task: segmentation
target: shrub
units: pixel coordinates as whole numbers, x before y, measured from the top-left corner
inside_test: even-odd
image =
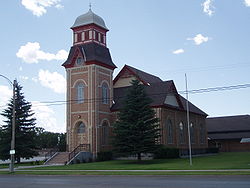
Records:
[[[110,151],[106,151],[104,152],[98,152],[97,155],[97,161],[106,161],[114,159],[113,158],[113,153]]]
[[[156,159],[160,159],[175,158],[179,158],[179,149],[175,148],[169,148],[165,146],[163,146],[163,145],[159,147],[154,153],[154,158]]]
[[[219,152],[219,148],[207,148],[206,154],[207,153],[218,153]]]

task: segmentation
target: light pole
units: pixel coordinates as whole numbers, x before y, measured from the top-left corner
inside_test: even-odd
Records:
[[[187,117],[187,121],[188,135],[189,151],[189,158],[190,166],[192,166],[192,156],[191,141],[190,128],[190,124],[189,109],[188,94],[188,87],[187,80],[187,76],[185,73],[185,77],[186,91],[186,103]]]
[[[9,168],[10,172],[14,172],[15,155],[15,111],[16,107],[15,102],[16,104],[15,100],[16,96],[15,94],[16,84],[17,84],[15,79],[13,83],[12,83],[10,79],[9,79],[3,75],[0,74],[0,77],[2,77],[6,79],[10,84],[12,86],[13,92],[13,101],[12,118],[12,130],[11,147],[10,153],[11,157],[10,170]]]

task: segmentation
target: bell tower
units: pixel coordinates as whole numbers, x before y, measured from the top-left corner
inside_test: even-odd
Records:
[[[111,115],[110,108],[112,104],[113,92],[113,71],[116,67],[112,60],[109,50],[106,45],[106,34],[108,30],[103,19],[97,15],[90,9],[87,13],[86,13],[77,17],[71,29],[73,30],[73,44],[71,48],[67,59],[62,66],[64,66],[66,70],[67,90],[66,124],[67,136],[67,150],[72,151],[80,145],[88,146],[95,157],[97,152],[109,149],[110,148],[108,138],[111,131],[110,125],[112,120]]]

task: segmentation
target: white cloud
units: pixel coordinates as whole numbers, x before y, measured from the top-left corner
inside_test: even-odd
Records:
[[[12,96],[12,89],[10,87],[6,86],[0,85],[0,112],[2,112],[5,108],[6,110],[6,106],[7,104],[10,100]],[[3,123],[3,119],[4,120],[3,116],[0,116],[0,125],[4,124]]]
[[[54,92],[59,93],[65,93],[66,89],[66,79],[60,74],[56,72],[52,72],[52,73],[47,70],[40,70],[39,73],[39,80],[42,86],[52,89]]]
[[[209,39],[209,37],[206,37],[201,34],[197,34],[195,37],[191,38],[187,38],[187,40],[193,40],[197,46],[198,45],[199,45],[203,43],[208,41]]]
[[[40,44],[37,42],[31,43],[33,42],[29,42],[25,45],[20,47],[17,53],[16,54],[17,57],[22,59],[24,62],[29,63],[38,63],[39,60],[45,60],[49,61],[54,60],[66,60],[68,55],[68,52],[64,50],[61,50],[59,51],[55,54],[45,52],[41,50],[40,49]]]
[[[64,127],[58,125],[55,117],[55,113],[53,109],[49,107],[42,103],[35,101],[33,101],[32,104],[32,109],[35,114],[34,116],[36,119],[36,126],[38,127],[42,127],[47,131],[59,132],[63,132],[64,128]]]
[[[38,82],[38,79],[36,77],[32,77],[31,80],[36,83]]]
[[[213,15],[215,11],[214,10],[214,6],[212,6],[212,4],[213,0],[207,0],[203,3],[202,4],[203,8],[203,12],[210,16],[212,16]]]
[[[245,6],[250,7],[250,0],[244,0]]]
[[[0,100],[1,98],[0,102],[0,106],[6,105],[9,101],[12,96],[12,89],[10,87],[6,86],[0,85]]]
[[[184,53],[184,49],[178,49],[172,52],[174,54],[179,54]]]
[[[22,0],[21,2],[24,7],[33,13],[33,15],[40,17],[41,16],[46,13],[47,13],[47,8],[50,7],[62,8],[63,6],[60,4],[61,0]]]
[[[19,76],[20,79],[24,80],[28,80],[30,78],[26,76]]]

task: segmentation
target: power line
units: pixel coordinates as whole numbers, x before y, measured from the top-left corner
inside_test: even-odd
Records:
[[[236,90],[240,89],[249,88],[250,86],[250,84],[241,84],[237,85],[226,86],[214,87],[204,88],[198,89],[190,90],[189,89],[188,94],[198,94],[211,92],[220,91]],[[76,104],[80,102],[77,100],[64,100],[62,101],[47,101],[37,102],[33,103],[32,107],[45,106],[53,106],[71,104]],[[85,104],[86,103],[100,102],[104,99],[102,98],[88,98],[90,99],[85,99],[83,100]],[[149,96],[155,96],[176,94],[176,93],[170,92],[164,92],[162,93],[152,93],[147,96],[151,97]],[[115,98],[115,100],[125,98],[125,96],[121,97],[113,98],[108,98],[108,100],[112,100],[112,102]],[[186,94],[186,91],[178,91],[177,93],[180,94]],[[0,108],[4,108],[8,106],[6,105],[2,105],[4,106],[0,106]]]

